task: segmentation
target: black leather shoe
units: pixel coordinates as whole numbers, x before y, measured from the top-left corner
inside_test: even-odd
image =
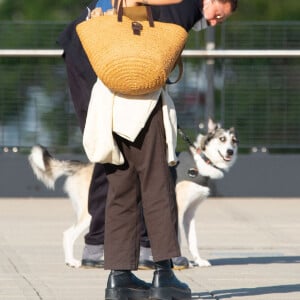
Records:
[[[138,269],[143,270],[153,270],[155,269],[155,265],[154,261],[144,259],[140,259],[139,262]]]
[[[152,286],[150,290],[150,294],[149,299],[164,300],[191,300],[191,291],[188,285],[178,280],[175,275],[171,268],[171,262],[165,261],[160,262],[156,263],[156,270],[153,277]]]
[[[105,293],[105,300],[144,300],[149,298],[149,292],[151,284],[145,282],[137,278],[132,272],[128,271],[111,271],[108,280],[107,287]]]
[[[82,259],[81,263],[81,267],[84,268],[104,268],[104,260],[96,260],[86,259]]]
[[[189,268],[189,260],[185,257],[174,257],[176,258],[172,258],[173,265],[173,269],[176,270],[180,270]]]

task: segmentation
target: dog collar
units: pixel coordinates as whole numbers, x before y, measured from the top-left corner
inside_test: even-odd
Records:
[[[196,148],[194,144],[193,144],[189,138],[183,131],[178,124],[177,127],[179,133],[182,137],[189,145],[195,149],[197,154],[199,154],[204,161],[208,164],[219,170],[223,172],[223,170],[214,165],[209,158],[205,155],[201,149],[202,148]],[[192,172],[190,172],[194,175],[190,175],[189,173],[189,176],[193,177],[197,176],[196,173],[199,170],[196,168],[192,168]]]
[[[213,167],[221,171],[221,172],[225,172],[223,170],[212,163],[212,162],[205,154],[201,149],[202,148],[196,148],[196,153],[200,155],[200,156],[204,161],[204,162]],[[197,167],[191,167],[193,168],[188,168],[187,172],[188,176],[192,178],[197,178],[195,177],[201,176]],[[190,154],[192,155],[191,151]],[[205,178],[204,175],[203,177]]]
[[[197,152],[200,156],[206,163],[219,170],[223,172],[223,170],[212,163],[212,162],[205,154],[200,148],[197,148]]]

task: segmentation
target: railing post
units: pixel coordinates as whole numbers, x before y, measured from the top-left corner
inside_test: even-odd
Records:
[[[206,75],[207,85],[205,107],[205,125],[209,124],[208,123],[208,119],[210,118],[214,118],[214,59],[209,57],[206,61]],[[215,50],[215,31],[213,27],[209,27],[206,32],[206,50]]]

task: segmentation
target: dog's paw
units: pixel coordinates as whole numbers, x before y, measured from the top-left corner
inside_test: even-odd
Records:
[[[204,259],[198,258],[200,259],[196,259],[194,262],[194,267],[210,267],[211,265],[209,261]]]
[[[81,262],[79,260],[73,259],[68,259],[70,260],[66,260],[65,262],[67,266],[74,268],[79,268],[81,266]]]

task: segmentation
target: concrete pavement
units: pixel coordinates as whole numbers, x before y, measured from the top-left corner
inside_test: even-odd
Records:
[[[176,272],[178,278],[188,283],[193,290],[193,299],[288,300],[300,300],[300,199],[210,198],[200,206],[197,212],[197,231],[201,256],[211,261],[213,267],[205,268],[194,268]],[[0,203],[0,300],[103,300],[108,271],[88,269],[73,269],[64,265],[62,245],[62,232],[73,222],[74,216],[70,201],[64,198],[31,199],[27,198],[1,198]],[[137,271],[138,277],[151,282],[153,271]],[[76,242],[76,256],[80,259],[83,246],[83,236]],[[185,245],[183,252],[187,254]]]

